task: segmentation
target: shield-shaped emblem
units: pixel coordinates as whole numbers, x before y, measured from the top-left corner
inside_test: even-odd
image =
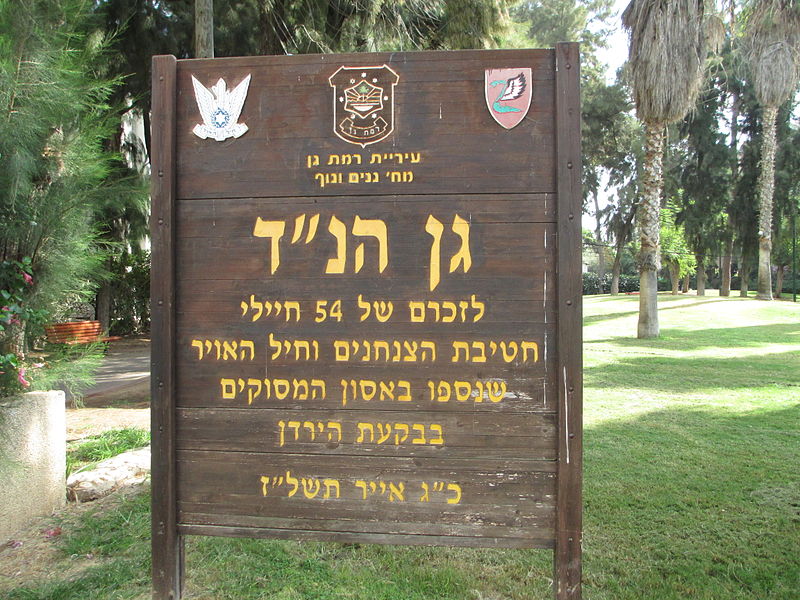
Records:
[[[490,113],[496,122],[506,129],[511,129],[520,123],[527,114],[530,107],[532,95],[531,68],[505,68],[503,69],[486,69],[485,74],[485,93],[486,103]]]
[[[394,87],[400,78],[387,64],[377,67],[341,67],[329,77],[329,84],[334,88],[333,107],[333,132],[344,141],[363,147],[383,140],[394,131]]]

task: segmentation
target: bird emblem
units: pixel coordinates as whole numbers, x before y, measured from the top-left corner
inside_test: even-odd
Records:
[[[500,103],[518,99],[523,95],[526,89],[526,81],[524,73],[520,73],[516,76],[505,80],[496,80],[491,82],[490,86],[495,88],[498,86],[502,86],[500,91],[492,105],[493,110],[499,113],[518,112],[522,112],[522,109],[504,105]]]
[[[222,141],[230,137],[237,138],[249,130],[246,124],[238,122],[248,91],[251,75],[249,74],[232,90],[228,92],[226,83],[221,77],[209,90],[192,75],[191,77],[197,103],[203,122],[193,127],[193,133],[202,139],[212,138],[218,141]]]
[[[528,67],[486,69],[484,76],[484,95],[487,107],[492,118],[505,129],[511,129],[522,123],[528,113],[532,100],[533,84],[532,69]]]

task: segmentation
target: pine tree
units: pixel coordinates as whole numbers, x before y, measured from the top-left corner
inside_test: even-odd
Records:
[[[117,81],[96,76],[95,66],[102,63],[107,41],[102,34],[87,33],[90,16],[85,2],[74,0],[31,2],[18,0],[0,3],[0,179],[0,250],[3,260],[19,261],[29,256],[34,282],[29,300],[31,306],[56,312],[72,297],[85,297],[91,292],[86,281],[102,260],[91,218],[96,208],[114,194],[106,182],[111,167],[108,153],[104,152],[103,143],[119,117],[110,111],[108,100]]]

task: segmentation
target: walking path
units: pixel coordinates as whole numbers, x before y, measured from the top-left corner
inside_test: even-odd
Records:
[[[119,391],[127,387],[149,383],[150,375],[150,352],[149,339],[125,339],[115,342],[111,342],[106,356],[101,367],[95,375],[96,383],[85,392],[85,398],[88,399]]]
[[[102,365],[96,375],[96,383],[86,391],[83,400],[83,408],[67,408],[67,440],[74,440],[98,434],[111,429],[127,428],[132,427],[144,429],[150,429],[150,348],[148,339],[129,338],[110,343],[108,352]]]

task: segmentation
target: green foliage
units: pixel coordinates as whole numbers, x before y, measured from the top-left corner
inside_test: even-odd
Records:
[[[97,463],[120,454],[129,450],[140,448],[146,446],[150,443],[150,435],[148,431],[134,428],[126,428],[107,431],[103,433],[68,445],[67,452],[67,475],[93,466]]]
[[[588,272],[583,274],[583,295],[609,294],[611,290],[611,274],[606,274],[602,279],[596,273]],[[620,274],[619,279],[619,293],[631,293],[638,292],[640,283],[639,277],[635,275]],[[660,284],[659,289],[663,289]]]
[[[150,323],[150,251],[135,250],[137,251],[123,251],[120,255],[113,258],[111,262],[111,321],[110,334],[115,335],[125,335],[136,334],[148,331]]]
[[[662,261],[677,278],[681,278],[696,268],[696,260],[687,243],[683,225],[676,224],[676,209],[672,204],[661,209],[661,245]]]
[[[30,287],[34,284],[31,266],[31,259],[25,256],[19,261],[3,261],[0,265],[0,398],[22,391],[29,387],[31,375],[27,371],[38,369],[41,365],[34,366],[25,360],[20,347],[25,325],[32,329],[39,327],[47,317],[46,311],[29,308]]]
[[[51,2],[6,1],[0,4],[0,105],[5,115],[0,124],[0,259],[17,262],[28,255],[37,277],[28,300],[30,309],[55,311],[71,293],[86,296],[92,292],[86,283],[99,266],[103,257],[96,245],[92,219],[95,209],[117,197],[118,188],[105,184],[112,169],[113,155],[104,151],[103,143],[118,124],[118,114],[112,110],[107,101],[117,82],[113,79],[98,77],[94,68],[102,62],[108,45],[105,36],[88,29],[91,4],[78,0],[60,0]],[[25,345],[30,347],[30,334]]]
[[[39,363],[44,367],[31,382],[31,391],[42,391],[52,389],[63,389],[74,406],[80,406],[84,391],[95,383],[94,375],[104,358],[106,344],[98,342],[93,344],[78,344],[74,345],[60,344],[47,346],[48,352],[43,363]]]

